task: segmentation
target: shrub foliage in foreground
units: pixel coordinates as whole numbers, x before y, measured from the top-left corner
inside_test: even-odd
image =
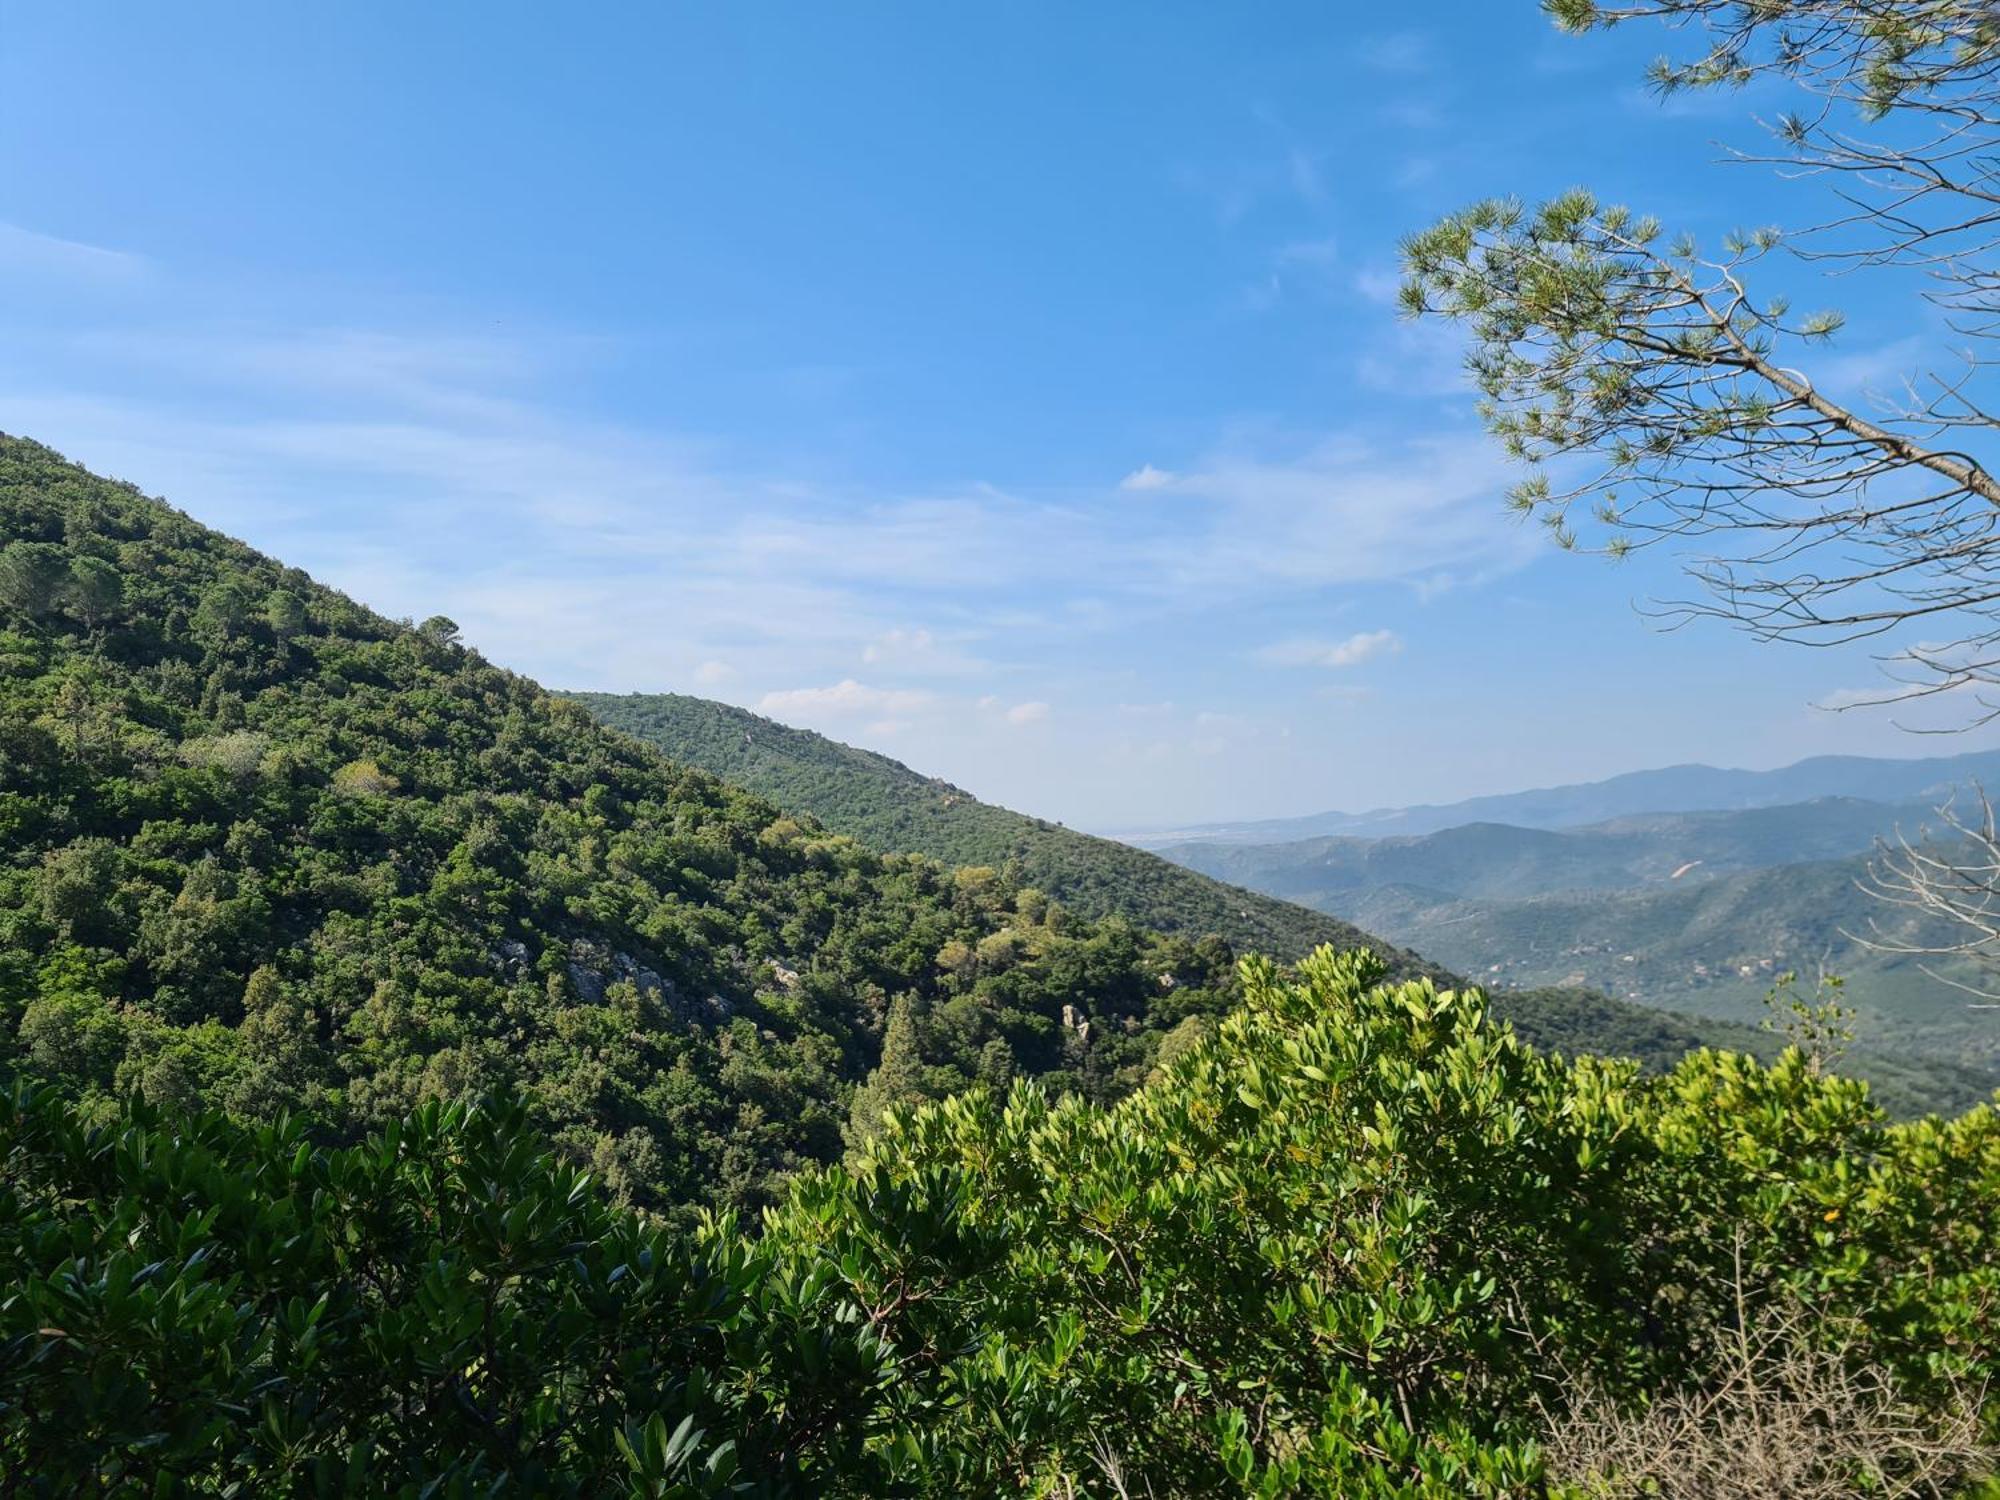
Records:
[[[1562,1425],[1571,1391],[1630,1407],[1702,1387],[1741,1310],[1808,1301],[1828,1346],[1937,1420],[1992,1373],[2000,1200],[2000,1117],[1984,1107],[1958,1121],[1887,1125],[1859,1086],[1787,1056],[1775,1066],[1708,1052],[1653,1080],[1622,1064],[1537,1055],[1487,1019],[1480,996],[1382,985],[1370,959],[1321,952],[1290,982],[1246,964],[1246,1006],[1133,1097],[1105,1109],[1019,1084],[1007,1099],[967,1095],[891,1121],[856,1166],[807,1174],[753,1236],[718,1218],[685,1235],[616,1208],[534,1142],[515,1107],[429,1108],[353,1150],[316,1150],[299,1129],[166,1119],[139,1106],[108,1126],[83,1126],[59,1100],[24,1089],[1,1112],[0,1466],[47,1494],[103,1488],[386,1493],[631,1493],[1549,1495],[1540,1436]]]

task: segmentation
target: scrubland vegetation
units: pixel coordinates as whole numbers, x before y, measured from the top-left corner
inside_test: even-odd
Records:
[[[54,1092],[19,1091],[5,1109],[0,1241],[10,1266],[0,1456],[47,1493],[172,1482],[203,1492],[486,1493],[499,1478],[540,1493],[1588,1495],[1784,1493],[1952,1494],[1984,1469],[2000,1195],[2000,1116],[1983,1107],[1959,1120],[1887,1125],[1860,1084],[1818,1072],[1796,1051],[1772,1065],[1706,1052],[1651,1080],[1629,1064],[1538,1055],[1490,1021],[1477,994],[1378,983],[1378,965],[1326,952],[1288,979],[1251,962],[1241,1008],[1128,1099],[1106,1107],[1029,1082],[896,1112],[853,1165],[806,1172],[757,1226],[715,1217],[682,1231],[620,1207],[541,1146],[517,1104],[431,1105],[348,1149],[317,1147],[297,1121],[257,1128],[133,1107],[90,1126]]]

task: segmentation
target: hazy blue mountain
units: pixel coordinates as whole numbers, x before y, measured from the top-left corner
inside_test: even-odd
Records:
[[[1197,841],[1276,843],[1339,835],[1374,838],[1428,833],[1481,821],[1545,829],[1585,825],[1637,814],[1760,808],[1833,797],[1897,803],[1936,799],[1954,786],[2000,780],[2000,749],[1921,759],[1886,759],[1844,756],[1817,756],[1776,770],[1752,771],[1685,765],[1629,773],[1599,781],[1469,799],[1455,803],[1381,809],[1361,813],[1329,812],[1292,818],[1120,833],[1124,840],[1147,848]]]
[[[1585,892],[1703,881],[1734,873],[1861,853],[1899,828],[1911,833],[1936,820],[1930,802],[1887,804],[1851,798],[1825,798],[1811,802],[1745,810],[1641,814],[1578,828],[1554,830],[1478,822],[1423,835],[1370,839],[1341,836],[1272,844],[1201,841],[1163,847],[1162,855],[1222,880],[1311,905],[1338,894],[1408,886],[1455,897],[1511,899],[1558,892]]]
[[[1968,995],[1936,975],[1976,984],[1981,976],[1961,960],[1929,972],[1916,959],[1872,949],[1864,939],[1883,926],[1909,941],[1936,944],[1953,936],[1942,924],[1918,924],[1861,888],[1875,840],[1899,828],[1912,835],[1935,819],[1933,802],[1828,797],[1780,806],[1632,815],[1582,827],[1550,829],[1477,822],[1416,836],[1382,838],[1326,837],[1273,844],[1192,841],[1165,847],[1162,854],[1210,875],[1343,917],[1491,986],[1586,988],[1635,1002],[1718,1019],[1746,1021],[1761,1017],[1764,997],[1780,973],[1830,971],[1846,977],[1866,1050],[1886,1049],[1992,1070],[2000,1067],[2000,1027],[1989,1012],[1967,1009]],[[1895,768],[1928,763],[1848,762],[1852,765]],[[1961,770],[1977,757],[1942,763]],[[1893,770],[1875,784],[1898,784]]]

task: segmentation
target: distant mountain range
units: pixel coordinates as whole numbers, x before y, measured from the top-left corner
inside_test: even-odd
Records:
[[[1318,904],[1338,894],[1405,886],[1442,897],[1516,900],[1539,895],[1699,883],[1729,874],[1863,853],[1900,828],[1911,835],[1936,821],[1933,804],[1924,801],[1890,804],[1836,796],[1804,803],[1744,810],[1638,814],[1578,828],[1546,829],[1479,821],[1422,835],[1381,838],[1327,837],[1271,844],[1198,841],[1161,848],[1162,855],[1216,877],[1300,902]]]
[[[1148,849],[1192,842],[1267,844],[1330,836],[1374,838],[1421,835],[1475,823],[1498,823],[1524,828],[1555,829],[1592,824],[1639,814],[1747,810],[1839,797],[1891,804],[1922,801],[1971,782],[2000,783],[2000,749],[1923,760],[1821,755],[1770,771],[1733,770],[1694,764],[1633,772],[1597,781],[1464,800],[1358,813],[1330,812],[1290,818],[1119,833],[1119,839]]]
[[[1839,796],[1777,806],[1632,815],[1577,828],[1545,829],[1478,822],[1421,835],[1375,839],[1326,837],[1271,844],[1190,841],[1159,851],[1191,868],[1339,915],[1493,986],[1589,988],[1625,999],[1719,1019],[1752,1021],[1779,973],[1832,971],[1845,977],[1866,1043],[2000,1069],[2000,1025],[1943,978],[1976,985],[1982,976],[1963,959],[1930,965],[1868,945],[1880,933],[1931,946],[1953,937],[1949,927],[1883,904],[1863,888],[1876,841],[1900,829],[1913,837],[1936,820],[1933,801],[1877,802]],[[1961,769],[1976,757],[1940,763],[1848,762],[1848,766],[1903,768],[1877,779],[1877,785],[1945,787],[1937,768]]]
[[[1929,813],[1928,803],[1876,803],[1849,796],[1782,808],[1637,816],[1567,833],[1478,823],[1412,839],[1334,838],[1264,846],[1195,842],[1152,853],[996,806],[889,757],[771,721],[742,709],[689,695],[569,693],[602,721],[874,849],[1007,869],[1085,916],[1115,915],[1172,933],[1220,932],[1241,949],[1294,958],[1320,943],[1388,947],[1405,969],[1471,975],[1495,989],[1495,1007],[1540,1046],[1631,1054],[1656,1067],[1697,1044],[1773,1053],[1774,1039],[1754,1027],[1769,951],[1817,953],[1818,930],[1758,946],[1727,994],[1678,982],[1700,960],[1673,946],[1675,910],[1644,919],[1611,902],[1596,929],[1590,923],[1606,891],[1726,891],[1725,878],[1807,857],[1828,859],[1867,849],[1876,834]],[[1894,1108],[1957,1107],[1986,1095],[2000,1073],[2000,1059],[1971,1046],[1969,1067],[1944,1060],[1965,1040],[1928,1025],[1903,1025],[1909,1008],[1899,1000],[1897,1015],[1867,1014],[1868,1039],[1853,1061]],[[1635,922],[1656,933],[1644,971],[1623,963],[1615,932]],[[1785,921],[1826,897],[1825,885],[1801,889]],[[1551,901],[1537,929],[1531,901],[1495,901],[1537,893]],[[1582,942],[1612,949],[1602,963],[1566,951]],[[1882,1044],[1893,1033],[1906,1049]]]

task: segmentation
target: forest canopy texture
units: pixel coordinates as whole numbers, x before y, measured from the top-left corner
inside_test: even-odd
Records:
[[[1819,1073],[1796,1051],[1769,1068],[1735,1054],[1699,1053],[1665,1076],[1535,1053],[1489,1019],[1477,994],[1382,984],[1373,960],[1322,952],[1289,981],[1247,962],[1243,1007],[1124,1102],[1106,1107],[1029,1082],[890,1113],[854,1166],[806,1172],[753,1236],[725,1216],[683,1233],[607,1203],[594,1185],[538,1148],[517,1106],[429,1106],[347,1150],[317,1149],[295,1123],[257,1129],[133,1104],[90,1126],[53,1090],[0,1099],[0,1247],[14,1291],[0,1309],[0,1459],[31,1494],[129,1488],[227,1493],[572,1494],[1469,1496],[1963,1494],[1987,1460],[2000,1205],[2000,1115],[1887,1125],[1857,1083]]]
[[[507,1086],[565,1149],[644,1204],[768,1204],[781,1173],[842,1154],[850,1094],[874,1070],[893,1008],[907,1012],[903,1082],[917,1096],[1047,1074],[1056,1088],[1108,1099],[1138,1083],[1175,1027],[1220,1015],[1235,998],[1234,953],[1220,938],[1153,936],[1117,918],[1089,921],[989,870],[877,855],[599,726],[582,710],[466,650],[449,620],[393,623],[128,488],[90,476],[30,441],[0,443],[0,1058],[64,1086],[88,1113],[133,1093],[164,1109],[213,1104],[254,1120],[300,1109],[344,1137],[437,1101]]]
[[[1009,873],[872,851],[623,736],[460,644],[451,621],[391,622],[130,488],[91,475],[30,441],[0,440],[0,757],[0,1064],[64,1086],[88,1115],[134,1094],[163,1109],[215,1105],[248,1120],[304,1110],[325,1137],[347,1140],[429,1102],[508,1088],[563,1151],[635,1201],[662,1210],[775,1203],[784,1175],[857,1146],[884,1106],[1032,1076],[1101,1102],[1119,1097],[1228,1010],[1238,996],[1233,945],[1216,933],[1153,934],[1113,914],[1086,918]],[[1606,1029],[1601,1004],[1559,996],[1521,1011],[1531,1038],[1573,1049],[1639,1038],[1647,1062],[1664,1067],[1698,1038],[1682,1027]]]
[[[1862,1085],[1789,1051],[1775,1063],[1700,1051],[1663,1073],[1529,1047],[1473,992],[1394,982],[1376,958],[1327,949],[1289,976],[1215,938],[1151,935],[1115,917],[1086,920],[993,870],[881,856],[600,727],[579,708],[487,664],[443,621],[391,622],[32,443],[0,442],[0,1463],[16,1493],[1549,1495],[1964,1492],[1985,1469],[1994,1353],[2000,1117],[1889,1124]],[[1541,996],[1522,1014],[1559,1034],[1619,1017]],[[1775,1432],[1767,1466],[1744,1469],[1745,1433]]]

